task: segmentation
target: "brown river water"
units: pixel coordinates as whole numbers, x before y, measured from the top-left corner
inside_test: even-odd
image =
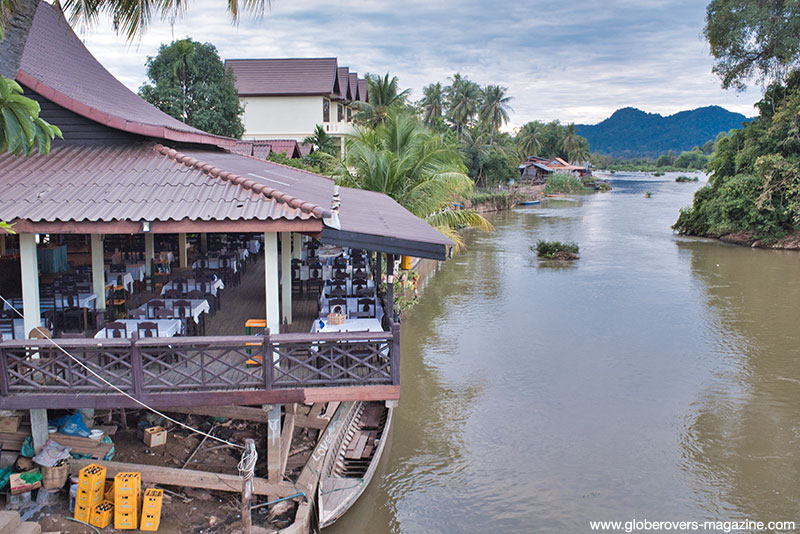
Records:
[[[484,532],[589,532],[592,520],[706,521],[719,520],[800,521],[800,253],[751,249],[673,235],[669,228],[700,184],[676,184],[672,174],[660,178],[616,174],[612,191],[494,214],[494,234],[469,233],[468,250],[445,263],[430,279],[418,304],[402,327],[402,395],[388,449],[375,479],[355,506],[326,533],[398,534]],[[582,258],[570,266],[539,261],[529,247],[541,238],[579,242]]]

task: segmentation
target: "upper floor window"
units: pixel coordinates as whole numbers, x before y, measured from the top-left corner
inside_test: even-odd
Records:
[[[349,106],[346,111],[347,121],[347,122],[351,122],[352,120],[352,110]]]
[[[329,100],[325,99],[323,99],[323,122],[329,122],[330,120],[330,104]]]
[[[339,121],[340,122],[344,120],[344,108],[342,104],[338,104],[337,107],[337,121]]]

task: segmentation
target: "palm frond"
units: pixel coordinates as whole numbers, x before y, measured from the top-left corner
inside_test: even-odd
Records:
[[[476,211],[470,209],[454,210],[448,209],[429,215],[425,220],[430,224],[438,228],[444,226],[455,229],[465,228],[465,227],[477,229],[481,231],[488,232],[494,231],[493,225],[486,219]]]

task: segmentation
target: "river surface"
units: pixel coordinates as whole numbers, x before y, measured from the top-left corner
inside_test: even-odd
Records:
[[[590,520],[789,520],[800,521],[800,252],[758,250],[675,236],[669,228],[703,182],[678,185],[671,176],[615,176],[611,191],[494,214],[495,234],[469,233],[468,250],[445,263],[432,277],[402,331],[402,398],[396,411],[390,446],[375,479],[360,501],[328,533],[398,534],[485,532],[588,532]],[[581,258],[571,266],[539,261],[529,247],[539,239],[579,242]]]

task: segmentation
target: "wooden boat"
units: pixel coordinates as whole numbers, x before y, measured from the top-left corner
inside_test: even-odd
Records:
[[[523,201],[518,203],[518,205],[524,206],[540,204],[541,202],[541,200],[531,200],[527,201]]]
[[[393,409],[386,406],[384,402],[370,401],[359,401],[352,403],[341,403],[339,410],[349,408],[349,412],[344,420],[344,431],[339,433],[328,449],[320,473],[317,496],[319,528],[323,528],[332,524],[350,508],[365,490],[372,478],[385,448],[391,423]],[[341,420],[337,413],[334,419]]]

